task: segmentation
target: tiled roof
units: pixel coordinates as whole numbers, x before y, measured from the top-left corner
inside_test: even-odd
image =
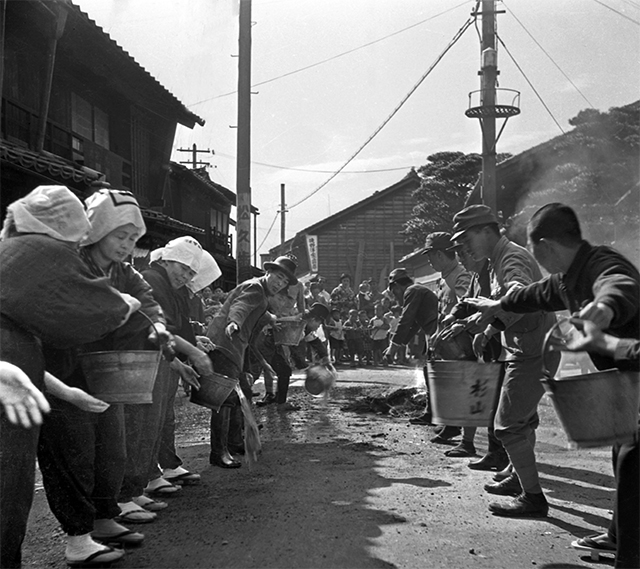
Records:
[[[11,163],[26,169],[34,171],[41,174],[46,174],[55,178],[65,181],[69,180],[77,184],[82,183],[89,185],[93,182],[99,180],[102,175],[101,173],[90,171],[79,166],[75,167],[55,157],[37,153],[19,146],[13,145],[4,140],[0,140],[0,159]]]

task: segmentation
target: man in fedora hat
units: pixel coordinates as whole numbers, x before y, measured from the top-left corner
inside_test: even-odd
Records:
[[[640,335],[640,275],[635,265],[616,251],[606,246],[594,246],[583,239],[578,219],[572,208],[560,203],[550,203],[542,207],[532,216],[527,229],[529,245],[535,257],[550,274],[547,278],[523,288],[515,288],[499,300],[478,300],[476,304],[488,319],[504,310],[510,313],[522,313],[540,309],[549,311],[568,310],[591,327],[615,337],[638,340]],[[607,532],[599,535],[586,537],[574,542],[578,546],[603,551],[617,551],[615,567],[640,567],[640,464],[638,438],[634,442],[613,444],[613,466],[617,485],[613,516]],[[638,360],[618,361],[619,353],[605,353],[589,345],[588,352],[595,365],[601,370],[615,368],[638,372]]]
[[[232,378],[239,379],[244,390],[250,390],[250,386],[242,384],[245,353],[254,333],[267,323],[275,322],[275,316],[268,312],[268,299],[287,287],[298,283],[295,273],[297,267],[295,262],[287,256],[282,256],[273,261],[264,263],[265,275],[242,282],[230,292],[222,307],[210,324],[206,335],[215,345],[215,349],[209,352],[215,371]],[[242,423],[238,396],[233,392],[217,413],[212,411],[211,422],[211,446],[210,463],[223,468],[239,468],[242,464],[230,454],[228,446],[230,438],[236,446],[241,440]]]
[[[500,359],[505,362],[505,374],[494,422],[495,434],[502,443],[509,456],[514,471],[506,480],[493,484],[483,486],[488,493],[516,497],[512,504],[493,503],[488,507],[495,515],[517,517],[547,517],[548,504],[540,486],[534,449],[536,429],[539,423],[537,407],[544,391],[540,381],[543,376],[542,348],[545,335],[556,320],[552,314],[536,311],[523,315],[510,314],[502,311],[498,315],[503,332],[494,326],[494,318],[483,317],[481,313],[476,314],[475,322],[482,331],[474,337],[474,350],[479,356],[491,337],[496,334],[502,334],[503,355]],[[542,275],[538,264],[529,252],[501,234],[497,220],[491,209],[484,205],[472,205],[455,214],[453,240],[459,242],[467,250],[474,260],[489,259],[491,264],[491,296],[496,299],[541,279]]]
[[[388,290],[402,307],[402,312],[395,330],[391,335],[389,345],[383,355],[391,362],[395,355],[404,351],[408,342],[421,330],[427,337],[436,331],[438,320],[438,299],[435,293],[424,285],[414,282],[405,268],[396,268],[391,271],[388,278]],[[424,424],[431,424],[431,416],[430,407],[427,398],[427,409],[423,416]]]

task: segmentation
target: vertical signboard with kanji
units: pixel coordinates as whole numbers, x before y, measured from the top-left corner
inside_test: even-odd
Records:
[[[318,239],[317,235],[307,235],[306,238],[307,248],[309,263],[309,271],[313,273],[317,273],[319,269],[318,268]]]

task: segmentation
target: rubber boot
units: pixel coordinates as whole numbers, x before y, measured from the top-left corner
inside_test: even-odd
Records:
[[[223,405],[218,412],[212,412],[211,421],[211,445],[210,464],[224,468],[240,468],[241,462],[233,458],[229,452],[228,448],[229,432],[232,408],[228,406]]]
[[[228,450],[233,455],[244,455],[245,453],[243,432],[244,424],[242,410],[240,406],[233,406],[231,410],[229,429]]]

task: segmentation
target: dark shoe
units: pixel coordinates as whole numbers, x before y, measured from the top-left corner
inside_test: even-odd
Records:
[[[513,470],[512,464],[509,462],[502,470],[493,475],[492,479],[497,482],[499,482],[507,478],[512,474]]]
[[[447,444],[451,445],[456,443],[451,440],[461,434],[461,428],[453,426],[445,426],[445,428],[435,437],[430,440],[430,442],[438,444]]]
[[[265,393],[264,397],[259,401],[256,402],[256,406],[257,406],[261,407],[269,404],[275,403],[275,395],[272,393]]]
[[[489,483],[484,485],[485,491],[494,494],[506,496],[519,496],[523,491],[519,480],[516,474],[514,473],[505,479],[496,483]]]
[[[547,517],[549,508],[548,503],[543,493],[536,494],[523,492],[520,496],[513,499],[512,503],[491,503],[488,509],[495,515],[505,517]]]
[[[233,445],[229,444],[228,447],[230,454],[235,455],[245,455],[245,450],[244,445]]]
[[[446,451],[444,454],[449,457],[460,458],[471,457],[476,455],[476,450],[473,442],[463,440],[456,446],[451,449]]]
[[[240,468],[243,464],[241,462],[235,459],[227,453],[228,454],[218,455],[211,454],[209,460],[209,464],[223,468],[230,469]]]
[[[432,417],[431,413],[424,413],[418,417],[414,417],[409,420],[410,425],[419,425],[432,426]]]
[[[502,471],[509,463],[509,459],[505,452],[488,452],[487,454],[477,461],[469,462],[467,466],[472,470],[495,471]]]

